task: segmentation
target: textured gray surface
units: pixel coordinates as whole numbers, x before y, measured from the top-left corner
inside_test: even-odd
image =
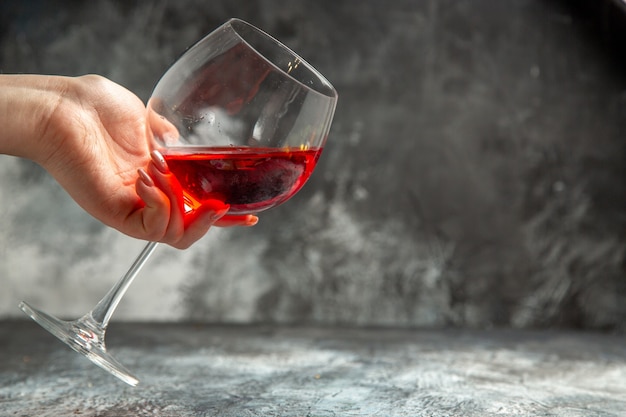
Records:
[[[473,417],[510,416],[614,417],[626,415],[626,338],[592,333],[510,331],[399,330],[387,329],[376,330],[192,325],[112,324],[108,341],[110,351],[137,373],[141,380],[139,387],[131,388],[102,371],[30,322],[0,322],[0,416],[117,416],[272,416],[297,417],[348,416]]]
[[[284,206],[263,214],[257,228],[214,232],[186,253],[162,249],[131,288],[115,318],[127,320],[172,320],[430,326],[558,326],[624,330],[626,311],[626,158],[626,68],[619,59],[626,42],[610,43],[609,18],[618,16],[599,9],[606,0],[339,0],[320,2],[301,0],[227,0],[117,1],[2,0],[0,69],[6,72],[100,73],[122,83],[145,99],[161,73],[186,46],[231,16],[240,16],[276,35],[317,66],[336,86],[340,94],[336,120],[319,167],[301,193]],[[21,315],[15,307],[22,298],[58,315],[79,316],[92,306],[132,260],[140,245],[100,226],[81,212],[41,171],[24,161],[0,160],[0,316]]]

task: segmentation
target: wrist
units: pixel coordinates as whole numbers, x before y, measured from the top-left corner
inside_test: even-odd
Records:
[[[0,153],[31,159],[36,162],[42,164],[53,154],[56,147],[52,140],[50,132],[55,130],[55,119],[54,114],[58,112],[64,101],[64,96],[68,88],[67,77],[36,75],[0,75],[0,122],[3,128],[0,134]]]

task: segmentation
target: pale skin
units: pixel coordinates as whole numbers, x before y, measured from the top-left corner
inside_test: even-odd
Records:
[[[172,186],[174,181],[161,154],[150,149],[146,124],[146,109],[144,103],[129,90],[101,76],[66,77],[39,75],[0,75],[0,153],[33,160],[48,171],[81,207],[101,222],[135,238],[165,243],[180,249],[185,249],[204,236],[211,226],[252,226],[258,221],[256,216],[227,216],[228,206],[220,202],[204,205],[192,215],[183,216],[182,202]]]

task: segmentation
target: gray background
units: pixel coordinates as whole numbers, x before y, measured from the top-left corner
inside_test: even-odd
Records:
[[[332,81],[341,97],[325,153],[308,185],[286,205],[263,214],[259,225],[251,229],[214,230],[187,252],[162,247],[130,289],[113,320],[173,320],[339,324],[383,326],[563,327],[625,330],[626,305],[626,137],[626,76],[620,32],[621,13],[606,1],[508,0],[337,0],[326,2],[296,0],[142,1],[2,1],[1,9],[0,70],[7,73],[103,74],[146,99],[160,75],[186,47],[233,15],[267,30],[300,53]],[[85,313],[123,273],[143,244],[100,225],[77,207],[43,170],[29,162],[0,156],[0,317],[22,317],[16,306],[22,298],[54,314],[71,317]]]

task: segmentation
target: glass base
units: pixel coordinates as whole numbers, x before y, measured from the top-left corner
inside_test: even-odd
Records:
[[[128,370],[106,351],[106,347],[104,341],[104,333],[93,320],[89,315],[74,321],[67,321],[58,319],[34,308],[24,302],[20,302],[19,308],[36,322],[67,345],[77,352],[85,356],[95,364],[102,368],[131,386],[136,386],[139,381],[136,377],[131,374]]]

